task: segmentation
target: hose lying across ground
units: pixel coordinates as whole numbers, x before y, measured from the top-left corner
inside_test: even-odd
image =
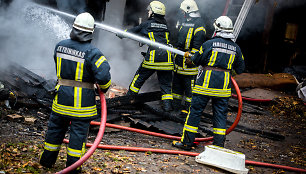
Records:
[[[173,154],[177,154],[191,156],[197,156],[200,154],[195,152],[180,151],[176,150],[158,149],[151,148],[131,147],[124,146],[102,145],[99,144],[104,134],[105,126],[120,129],[137,132],[150,135],[177,140],[180,140],[180,137],[168,135],[147,131],[134,128],[127,127],[106,123],[106,104],[104,94],[99,90],[100,97],[101,103],[101,122],[91,122],[91,125],[99,125],[100,127],[97,137],[93,144],[89,143],[86,144],[86,147],[91,147],[88,151],[82,158],[72,165],[66,168],[59,172],[60,174],[64,173],[68,173],[73,170],[82,165],[93,153],[96,148],[112,150],[121,150],[141,152],[147,152],[149,151],[155,153]],[[246,160],[245,163],[246,165],[250,165],[268,167],[277,168],[291,171],[300,172],[306,172],[306,170],[302,169],[285,166],[279,165],[260,162]],[[231,79],[237,93],[238,101],[238,110],[236,119],[232,126],[228,130],[227,128],[226,134],[230,133],[237,125],[240,119],[241,114],[242,110],[242,99],[240,91],[236,82],[233,78]],[[206,138],[196,138],[196,141],[209,141],[213,140],[213,137]],[[69,141],[65,139],[63,142],[68,143]]]

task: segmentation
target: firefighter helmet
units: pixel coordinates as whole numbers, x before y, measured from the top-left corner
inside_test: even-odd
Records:
[[[180,9],[184,11],[184,12],[189,14],[189,13],[198,11],[199,9],[195,1],[193,0],[185,0],[181,3],[180,8]]]
[[[222,31],[229,32],[233,32],[233,26],[232,21],[229,17],[225,16],[220,16],[220,17],[216,19],[213,25],[214,25],[216,31]]]
[[[166,9],[164,4],[159,1],[153,1],[149,4],[148,9],[148,10],[152,10],[152,11],[154,14],[158,14],[164,16],[166,12]]]
[[[94,23],[95,23],[93,16],[89,13],[87,12],[83,13],[82,13],[78,15],[75,19],[73,26],[75,28],[82,31],[89,32],[93,33],[95,25]]]

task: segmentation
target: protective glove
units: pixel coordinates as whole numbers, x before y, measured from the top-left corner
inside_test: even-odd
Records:
[[[191,58],[192,56],[192,54],[187,51],[187,52],[184,53],[184,58]]]
[[[192,55],[191,53],[187,52],[185,52],[184,57],[186,64],[192,65],[193,63],[191,59]]]

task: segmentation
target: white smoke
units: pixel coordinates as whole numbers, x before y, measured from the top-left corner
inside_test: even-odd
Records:
[[[53,59],[53,53],[56,43],[65,38],[68,38],[70,30],[68,24],[65,23],[64,20],[40,8],[36,8],[34,3],[23,0],[15,0],[5,9],[1,9],[0,14],[0,36],[1,40],[0,47],[1,55],[0,57],[2,68],[8,60],[15,62],[27,68],[37,74],[48,79],[56,79],[54,60]]]
[[[112,81],[119,85],[127,88],[131,82],[135,73],[143,59],[141,52],[146,52],[148,46],[139,47],[138,42],[130,40],[126,38],[122,39],[118,38],[115,34],[99,30],[99,38],[96,46],[101,50],[108,60],[110,64],[111,68]],[[108,25],[116,27],[125,30],[134,26],[130,26],[126,28],[122,27],[124,16],[125,0],[113,0],[108,3],[107,4],[104,23]],[[141,90],[142,92],[145,88],[145,85]]]

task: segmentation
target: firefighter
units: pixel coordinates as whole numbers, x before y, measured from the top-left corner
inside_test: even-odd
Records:
[[[157,48],[149,46],[147,52],[143,61],[139,67],[129,87],[127,95],[134,95],[139,93],[140,89],[146,80],[155,72],[157,72],[157,75],[160,86],[162,97],[161,95],[161,99],[163,104],[163,109],[166,111],[172,111],[172,102],[173,98],[171,92],[172,73],[173,67],[173,63],[171,55],[171,52],[167,51]],[[167,23],[164,17],[166,12],[165,5],[158,1],[152,1],[148,7],[148,20],[135,27],[126,31],[140,35],[149,39],[154,42],[158,42],[164,44],[169,44],[169,32],[168,28]]]
[[[44,150],[40,158],[40,164],[49,168],[55,164],[61,145],[70,124],[70,133],[69,144],[67,148],[67,158],[66,167],[71,165],[81,158],[85,151],[85,145],[90,124],[90,121],[97,118],[97,113],[94,83],[97,83],[102,91],[106,92],[111,85],[110,65],[105,57],[98,48],[96,48],[90,43],[93,38],[94,26],[94,19],[89,13],[85,12],[78,15],[75,19],[70,35],[70,39],[64,40],[57,44],[54,51],[54,59],[56,66],[56,70],[58,82],[55,88],[56,92],[52,106],[52,111],[49,119],[48,128],[45,139],[44,146]],[[80,169],[75,169],[74,173],[80,172]]]
[[[226,16],[221,16],[215,20],[214,24],[216,35],[212,39],[205,42],[198,51],[192,57],[190,53],[186,52],[186,61],[197,66],[203,66],[203,70],[198,74],[195,87],[193,89],[193,96],[190,109],[186,119],[181,140],[182,141],[173,141],[172,145],[181,149],[190,150],[194,144],[195,136],[197,132],[201,116],[209,100],[212,99],[213,117],[213,133],[214,135],[213,144],[217,146],[224,147],[226,128],[226,124],[228,108],[228,102],[231,95],[231,72],[232,68],[237,74],[243,73],[245,66],[244,59],[239,46],[231,40],[234,39],[232,22],[230,18]]]
[[[201,46],[204,42],[206,33],[206,31],[204,27],[204,23],[199,12],[198,6],[194,0],[185,0],[181,3],[180,8],[185,17],[179,29],[178,36],[178,40],[175,47],[181,50],[190,52],[194,54]],[[172,87],[173,103],[173,107],[175,111],[181,110],[182,114],[186,117],[191,102],[192,94],[192,88],[194,85],[195,79],[198,72],[198,67],[194,65],[187,65],[183,56],[176,55],[175,60],[175,64],[173,80]],[[184,103],[182,106],[182,102]]]

